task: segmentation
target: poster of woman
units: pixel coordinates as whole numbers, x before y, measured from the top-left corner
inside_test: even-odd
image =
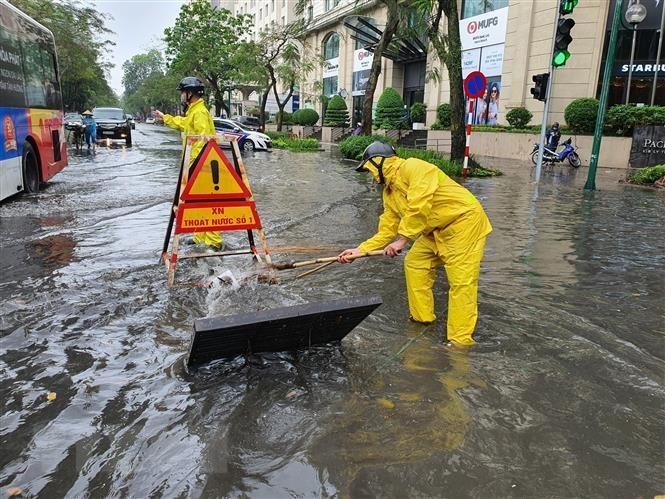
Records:
[[[497,125],[498,123],[499,104],[500,92],[500,82],[496,81],[489,83],[488,88],[488,96],[486,114],[487,118],[486,125]]]

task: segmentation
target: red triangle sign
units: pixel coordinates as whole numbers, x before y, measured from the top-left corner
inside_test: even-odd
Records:
[[[250,198],[251,194],[246,186],[214,139],[210,139],[200,155],[181,197],[182,200],[189,201],[220,200],[225,199],[244,200]]]

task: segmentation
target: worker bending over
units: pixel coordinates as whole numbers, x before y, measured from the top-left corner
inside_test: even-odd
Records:
[[[356,170],[369,172],[377,183],[383,184],[383,199],[384,211],[380,218],[377,234],[355,248],[347,249],[337,257],[341,263],[350,263],[349,256],[384,248],[384,254],[393,257],[401,253],[409,242],[413,243],[405,259],[405,274],[411,320],[428,323],[435,321],[433,289],[437,267],[444,265],[449,285],[447,340],[456,345],[471,345],[475,343],[472,337],[477,319],[477,296],[479,273],[486,237],[493,229],[479,201],[466,189],[454,181],[433,164],[415,158],[400,159],[391,145],[375,141],[365,149],[362,161]]]

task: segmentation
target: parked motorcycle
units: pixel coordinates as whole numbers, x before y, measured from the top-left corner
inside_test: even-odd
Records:
[[[65,123],[65,129],[69,132],[67,139],[72,142],[77,150],[81,149],[83,145],[84,141],[84,136],[85,126],[83,123],[75,121]]]
[[[574,168],[579,168],[581,165],[581,160],[574,146],[572,146],[572,139],[570,138],[563,143],[564,149],[558,153],[545,146],[543,152],[543,162],[552,164],[557,163],[561,163],[567,160],[570,166]],[[535,143],[533,149],[531,156],[534,165],[537,165],[539,145]]]

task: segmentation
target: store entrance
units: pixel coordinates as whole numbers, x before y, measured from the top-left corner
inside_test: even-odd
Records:
[[[413,104],[417,102],[421,103],[424,102],[425,79],[426,69],[426,60],[409,63],[404,65],[404,84],[403,99],[408,111]]]

